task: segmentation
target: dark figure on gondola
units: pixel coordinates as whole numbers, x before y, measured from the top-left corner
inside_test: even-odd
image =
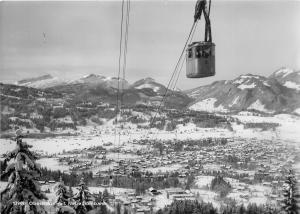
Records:
[[[194,22],[201,19],[202,11],[205,19],[205,41],[212,41],[211,34],[211,28],[210,21],[209,17],[210,9],[208,5],[206,0],[198,0],[195,7]]]

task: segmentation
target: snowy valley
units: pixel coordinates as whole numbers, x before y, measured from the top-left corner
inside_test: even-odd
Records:
[[[299,131],[300,123],[300,72],[284,68],[274,72],[269,78],[250,74],[240,76],[233,80],[218,81],[208,85],[186,91],[167,91],[165,100],[160,108],[161,101],[166,91],[166,87],[151,78],[146,78],[131,84],[124,80],[96,75],[89,75],[77,80],[62,81],[50,76],[46,76],[19,81],[17,85],[1,84],[1,148],[2,161],[8,151],[12,151],[16,144],[13,140],[16,129],[22,129],[25,136],[24,141],[33,146],[32,150],[40,157],[36,162],[42,166],[45,176],[40,181],[49,201],[55,202],[55,186],[59,184],[59,180],[62,175],[65,183],[75,194],[77,185],[83,176],[92,195],[97,199],[99,192],[108,191],[107,208],[112,210],[115,203],[120,203],[126,208],[135,212],[139,209],[147,213],[161,209],[179,199],[204,201],[219,209],[233,202],[246,206],[250,204],[279,206],[282,199],[283,182],[288,169],[294,169],[300,176],[300,135]],[[120,111],[116,111],[117,84],[123,85],[121,95],[123,102]],[[7,182],[1,181],[1,190]],[[215,180],[219,185],[214,186]],[[218,177],[221,173],[222,179]]]

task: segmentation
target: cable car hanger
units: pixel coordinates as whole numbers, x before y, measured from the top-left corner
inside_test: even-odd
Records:
[[[168,83],[165,91],[155,114],[152,118],[149,126],[151,127],[163,104],[167,97],[168,92],[173,84],[173,91],[171,92],[171,96],[173,93],[178,81],[182,66],[180,66],[183,58],[184,53],[186,50],[186,74],[187,78],[202,78],[216,75],[215,74],[215,45],[212,41],[211,28],[209,16],[210,16],[211,0],[209,0],[209,4],[207,8],[207,0],[198,0],[195,7],[194,21],[189,33],[179,58],[173,71],[170,79]],[[192,42],[190,45],[189,43],[193,38],[197,23],[201,19],[202,11],[205,19],[205,37],[203,42]],[[147,137],[150,133],[150,129],[148,130]],[[195,56],[197,52],[197,57]]]
[[[210,41],[210,42],[212,41],[211,28],[210,21],[210,17],[209,19],[210,13],[211,1],[209,1],[209,4],[207,8],[207,1],[205,0],[198,0],[195,7],[194,22],[196,22],[201,19],[202,11],[205,19],[205,42]],[[209,39],[206,38],[209,37]]]
[[[205,21],[205,32],[204,41],[193,42],[188,45],[186,52],[186,76],[189,78],[203,78],[213,76],[215,75],[215,45],[212,41],[210,18],[209,19],[210,14],[211,0],[207,6],[207,0],[198,0],[195,7],[194,23],[201,19],[201,15],[203,14]]]

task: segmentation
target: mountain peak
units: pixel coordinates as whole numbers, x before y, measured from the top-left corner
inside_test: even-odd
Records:
[[[247,73],[249,74],[243,74],[238,77],[239,78],[249,79],[254,78],[256,79],[265,78],[265,77],[258,75]]]
[[[89,79],[102,78],[106,78],[104,76],[97,74],[90,74],[86,75],[79,79]]]
[[[187,94],[196,100],[190,105],[190,109],[197,110],[195,109],[202,110],[206,106],[217,111],[223,111],[223,109],[238,111],[246,109],[253,109],[258,111],[267,113],[284,112],[292,112],[299,107],[300,73],[287,68],[281,68],[273,73],[269,78],[263,76],[250,74],[241,75],[238,77],[232,80],[224,82],[220,81],[188,91]]]
[[[143,84],[155,83],[155,80],[153,78],[149,77],[145,78],[144,78],[137,81],[132,84],[135,86]]]
[[[25,79],[21,80],[16,83],[17,85],[30,87],[37,88],[46,88],[53,87],[59,85],[61,85],[65,83],[64,81],[56,77],[54,77],[49,74],[47,74],[37,77]]]
[[[294,90],[300,91],[300,71],[296,71],[292,69],[286,67],[282,67],[273,73],[269,78],[274,79],[275,79],[284,86],[291,89],[296,89]]]
[[[148,77],[139,80],[134,83],[133,83],[131,87],[138,89],[151,89],[155,92],[161,93],[166,90],[165,86],[164,86],[161,84],[156,82],[153,78]]]
[[[259,82],[266,81],[266,77],[261,76],[257,75],[249,74],[244,74],[242,75],[241,75],[235,79],[234,79],[232,83],[236,85],[242,85],[240,84],[246,85],[250,85],[252,84],[254,86],[253,84]]]
[[[295,72],[294,70],[287,67],[283,67],[279,69],[274,72],[270,77],[279,77],[283,78],[289,75],[294,73]]]
[[[155,82],[155,80],[154,79],[150,77],[145,77],[147,78],[143,78],[142,81],[149,83],[150,82]]]
[[[53,79],[53,75],[52,77],[50,74],[46,74],[41,76],[31,78],[23,79],[19,81],[17,81],[17,85],[22,85],[28,83],[30,83],[43,80],[52,79]]]

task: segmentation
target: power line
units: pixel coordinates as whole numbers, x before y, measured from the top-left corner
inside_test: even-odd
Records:
[[[194,30],[197,22],[193,22],[193,24],[190,31],[187,39],[185,43],[184,48],[183,48],[179,58],[177,62],[171,77],[169,81],[164,94],[162,99],[161,100],[159,107],[158,107],[156,112],[154,116],[150,122],[149,127],[149,131],[150,133],[150,129],[160,110],[164,101],[166,98],[168,92],[171,85],[172,81],[174,81],[174,78],[176,74],[178,67],[180,64],[180,62],[185,51],[186,47],[189,42],[191,37],[194,33]]]
[[[121,17],[120,34],[119,49],[118,74],[117,93],[116,106],[116,110],[117,116],[116,114],[115,129],[115,133],[114,144],[116,144],[116,139],[117,141],[118,140],[118,163],[120,164],[120,160],[119,155],[120,151],[121,133],[121,129],[120,122],[122,114],[122,105],[124,93],[124,85],[126,70],[127,57],[128,37],[129,18],[130,16],[130,0],[126,0],[126,12],[124,8],[125,0],[122,0],[122,8]],[[125,32],[122,31],[124,31],[123,26],[125,22]],[[120,81],[122,81],[121,86],[120,85]],[[122,72],[122,79],[121,76],[121,70]],[[116,138],[118,134],[118,139]],[[125,16],[125,20],[124,22],[124,18]],[[124,33],[125,35],[122,34]]]

